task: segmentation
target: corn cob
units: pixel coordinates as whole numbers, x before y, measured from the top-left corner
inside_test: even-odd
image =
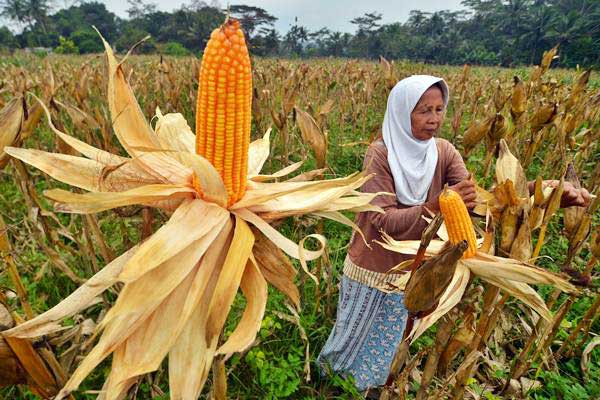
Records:
[[[458,193],[447,188],[446,187],[439,197],[440,210],[444,218],[450,241],[453,244],[457,244],[463,240],[467,240],[468,248],[464,253],[462,258],[468,258],[473,257],[476,253],[477,249],[474,229],[466,207],[461,197]]]
[[[237,20],[228,19],[223,25],[213,31],[206,47],[200,69],[196,116],[196,152],[211,162],[221,176],[228,193],[228,205],[232,205],[243,197],[246,189],[248,150],[250,139],[251,117],[252,83],[250,60],[243,33]]]

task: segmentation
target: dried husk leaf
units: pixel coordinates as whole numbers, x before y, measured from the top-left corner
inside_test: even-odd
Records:
[[[518,119],[518,117],[526,111],[527,107],[527,96],[525,87],[522,81],[516,76],[513,77],[514,83],[512,92],[511,101],[511,113],[514,119]]]
[[[531,210],[529,216],[529,220],[530,230],[532,231],[540,227],[543,221],[544,214],[544,210],[543,206],[545,201],[545,197],[543,189],[543,181],[541,176],[537,176],[535,183],[534,195],[533,198]]]
[[[479,254],[477,256],[461,261],[476,275],[486,279],[489,277],[495,277],[528,284],[547,284],[552,285],[556,288],[568,293],[577,291],[573,285],[558,275],[543,269],[512,259]]]
[[[13,146],[17,140],[20,132],[23,121],[23,101],[21,97],[17,97],[13,99],[0,110],[0,171],[8,163],[9,159],[8,155],[5,152],[4,148],[8,146]]]
[[[563,192],[564,184],[564,177],[562,177],[559,183],[553,190],[548,201],[544,214],[542,225],[547,225],[553,216],[560,207]]]
[[[552,321],[552,314],[548,309],[543,299],[539,295],[538,293],[525,283],[502,278],[493,274],[489,274],[481,277],[486,281],[500,288],[527,305],[531,308],[543,318],[548,321]]]
[[[271,219],[276,219],[294,215],[302,215],[318,211],[326,208],[331,202],[344,196],[351,195],[353,191],[364,184],[371,176],[363,176],[358,179],[349,180],[348,184],[342,185],[335,184],[328,185],[329,180],[325,181],[317,181],[318,185],[314,185],[303,190],[281,195],[274,199],[267,200],[259,204],[247,207],[253,212],[261,214],[264,218]],[[355,206],[360,206],[365,205],[360,196],[356,196],[356,201]],[[278,185],[276,184],[263,184],[266,185]]]
[[[508,253],[510,250],[518,230],[517,224],[520,210],[515,206],[507,206],[502,213],[500,221],[501,228],[501,232],[500,249]]]
[[[529,121],[531,128],[531,132],[537,132],[544,127],[544,125],[551,123],[557,115],[557,110],[558,108],[556,103],[551,103],[544,105],[540,106],[530,118]]]
[[[132,162],[141,170],[152,176],[160,182],[166,184],[188,184],[192,182],[192,177],[193,173],[192,169],[185,166],[177,160],[176,153],[159,150],[160,151],[146,152],[139,151],[137,156],[132,159]]]
[[[580,364],[582,372],[586,378],[589,374],[590,355],[594,348],[600,345],[600,337],[596,336],[586,345],[582,352]]]
[[[134,281],[177,254],[194,242],[201,239],[207,235],[214,229],[218,229],[229,217],[229,213],[224,209],[213,204],[198,200],[187,200],[174,212],[169,221],[151,236],[140,248],[125,267],[118,278],[125,282]],[[207,246],[211,243],[208,240]]]
[[[160,147],[165,150],[171,150],[181,152],[194,153],[195,149],[195,136],[182,114],[178,113],[169,113],[164,116],[158,107],[156,110],[156,115],[157,119],[155,127],[155,132],[160,143]]]
[[[259,268],[265,279],[276,288],[288,297],[294,306],[299,309],[300,305],[300,295],[297,287],[294,282],[297,272],[285,254],[274,244],[258,231],[255,231],[255,240],[253,253]]]
[[[101,37],[104,45],[108,63],[108,89],[107,93],[109,108],[112,119],[112,126],[120,142],[129,154],[133,156],[137,155],[138,151],[146,151],[160,148],[159,140],[146,120],[131,88],[127,82],[121,65],[117,61],[109,44]]]
[[[146,185],[160,183],[159,181],[150,177],[146,178],[145,174],[129,162],[114,166],[110,166],[90,159],[32,149],[26,149],[10,147],[6,147],[5,151],[12,156],[39,169],[57,180],[88,191],[102,192],[113,191],[122,191]]]
[[[322,248],[316,251],[300,249],[299,245],[295,243],[283,235],[262,219],[247,209],[233,210],[233,214],[243,219],[254,226],[278,247],[288,255],[304,263],[303,268],[307,269],[305,262],[319,258],[322,254],[324,250]]]
[[[320,211],[322,212],[317,212],[310,214],[315,216],[329,219],[351,227],[356,233],[360,234],[365,244],[370,247],[368,243],[364,234],[358,225],[356,224],[352,220],[341,213],[336,211]]]
[[[326,166],[327,144],[327,138],[310,114],[296,107],[295,106],[296,120],[300,129],[303,140],[306,143],[311,147],[315,154],[316,161],[318,169]]]
[[[270,137],[271,129],[269,128],[262,138],[256,140],[250,143],[248,151],[248,177],[250,178],[258,175],[262,169],[270,153]]]
[[[507,180],[511,180],[513,182],[517,195],[521,198],[529,198],[528,183],[522,167],[518,159],[511,153],[507,143],[502,139],[499,144],[500,148],[499,156],[496,165],[496,180],[499,184],[503,183]]]
[[[374,242],[379,244],[384,248],[398,253],[410,255],[415,255],[418,251],[421,244],[421,240],[397,241],[382,231],[382,236],[383,242],[375,240]],[[433,256],[439,253],[445,247],[445,242],[440,240],[431,240],[426,250],[425,255],[428,256]]]
[[[260,174],[249,177],[251,181],[259,182],[263,182],[286,176],[296,171],[303,165],[304,161],[299,161],[288,166],[272,174],[264,175]],[[313,178],[322,174],[326,169],[321,169],[317,170],[310,171],[287,180],[286,182],[294,182],[309,181]],[[252,187],[252,183],[249,183],[248,187]]]
[[[61,393],[65,395],[77,388],[83,378],[89,374],[93,368],[111,352],[116,351],[115,356],[123,361],[113,364],[110,381],[112,386],[108,389],[111,396],[122,389],[120,385],[134,376],[155,370],[174,344],[186,325],[204,291],[205,285],[203,279],[195,279],[199,275],[204,278],[206,271],[201,271],[202,262],[198,265],[199,258],[219,234],[227,220],[220,226],[212,230],[208,236],[191,244],[182,252],[126,286],[120,295],[117,303],[101,323],[104,330],[99,342],[82,362]],[[175,277],[171,278],[169,274],[181,268],[181,275],[190,270],[190,266],[194,269],[169,293],[161,293],[164,300],[148,301],[148,286],[162,279],[161,284],[165,286],[164,291],[168,291],[168,287],[180,280]],[[201,244],[202,239],[210,243]]]
[[[44,190],[44,195],[50,199],[56,201],[55,209],[62,212],[73,213],[88,214],[95,213],[118,207],[136,204],[148,204],[159,201],[166,200],[182,200],[192,198],[195,191],[191,187],[184,185],[158,184],[148,185],[135,188],[122,192],[91,192],[84,194],[78,194],[60,189]]]
[[[57,99],[53,99],[54,103],[64,108],[67,113],[76,127],[80,129],[85,129],[86,127],[92,129],[98,129],[100,128],[96,120],[84,111],[77,107],[73,105],[61,102]]]
[[[414,313],[430,310],[439,300],[453,278],[458,260],[461,258],[468,245],[466,241],[462,241],[455,245],[448,246],[439,254],[427,260],[417,269],[412,272],[405,289],[404,303],[408,311]]]
[[[206,336],[208,309],[231,243],[233,232],[233,222],[228,222],[223,232],[209,249],[203,259],[199,272],[205,275],[198,280],[203,284],[202,295],[185,326],[176,341],[169,354],[169,378],[170,394],[172,399],[189,399],[198,397],[207,378],[217,344],[212,342],[210,347]],[[196,372],[190,375],[190,370]]]
[[[246,307],[240,321],[225,343],[217,350],[217,355],[225,355],[226,358],[237,352],[241,352],[247,349],[253,343],[260,328],[266,307],[268,291],[266,281],[252,257],[251,256],[242,276],[241,288],[247,302]]]
[[[280,213],[283,217],[298,214],[304,214],[324,208],[327,203],[340,197],[352,194],[354,190],[361,186],[373,176],[360,173],[344,178],[307,182],[282,182],[276,183],[254,182],[253,190],[248,190],[242,199],[230,207],[231,211],[245,208],[258,213]]]
[[[54,307],[40,315],[19,325],[14,328],[4,332],[3,335],[21,338],[32,338],[53,333],[65,329],[60,325],[60,321],[72,316],[93,304],[98,295],[118,281],[117,277],[121,272],[125,265],[139,248],[139,244],[127,251],[107,265],[70,295]]]
[[[122,165],[131,160],[128,158],[122,157],[94,147],[67,134],[57,129],[52,121],[50,112],[41,100],[34,95],[32,95],[46,114],[47,120],[51,130],[65,142],[75,150],[83,155],[87,158],[99,162],[108,166],[117,166]],[[139,171],[140,174],[144,174],[140,176],[140,180],[147,179],[145,175],[143,171]]]
[[[523,218],[518,230],[518,232],[510,248],[510,257],[518,260],[523,262],[527,262],[531,257],[532,253],[531,230],[529,222],[527,213],[523,211]]]
[[[432,313],[417,321],[409,335],[410,340],[414,342],[421,335],[438,320],[455,306],[461,300],[464,293],[469,282],[470,274],[470,270],[461,262],[457,262],[456,269],[453,278],[441,297],[438,306]]]
[[[485,119],[485,120],[477,122],[478,121],[473,122],[469,127],[464,133],[463,138],[463,143],[466,154],[467,153],[483,140],[490,130],[496,116],[492,116]]]
[[[105,349],[109,343],[108,351],[113,351],[113,362],[109,378],[110,386],[106,388],[106,398],[111,400],[117,397],[123,390],[122,383],[131,382],[131,378],[156,370],[174,343],[178,335],[177,327],[182,325],[182,316],[180,311],[184,306],[195,274],[189,274],[160,304],[142,323],[127,328],[127,336],[123,341],[114,343],[111,341],[105,344],[103,340],[105,336],[113,336],[113,324],[106,327],[103,337],[99,343],[88,355],[80,365],[61,392],[64,395],[77,388],[82,378],[88,374],[95,365],[98,355],[96,348]],[[115,321],[114,329],[118,331],[123,329],[115,325],[121,321]],[[135,305],[132,300],[131,305]]]

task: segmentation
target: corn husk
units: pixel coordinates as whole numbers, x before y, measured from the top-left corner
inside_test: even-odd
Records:
[[[9,161],[9,157],[4,150],[5,147],[14,145],[18,139],[23,122],[23,112],[22,97],[16,97],[4,106],[0,112],[0,169],[3,169]]]
[[[299,308],[299,293],[293,282],[295,271],[284,254],[296,258],[311,278],[319,279],[309,271],[308,262],[322,256],[326,242],[323,235],[312,234],[295,244],[266,222],[292,215],[312,214],[354,226],[340,211],[349,210],[382,211],[370,203],[377,194],[357,192],[358,188],[371,177],[361,173],[331,180],[309,181],[319,174],[307,174],[296,180],[269,182],[294,172],[302,163],[297,163],[269,175],[259,175],[269,153],[269,132],[249,146],[249,185],[244,198],[227,209],[227,195],[220,176],[208,161],[193,153],[194,136],[181,114],[163,114],[157,109],[157,122],[154,131],[146,120],[125,77],[121,63],[117,62],[108,44],[104,41],[108,62],[108,103],[115,133],[128,154],[124,157],[103,151],[61,132],[52,123],[48,109],[38,100],[41,112],[46,112],[52,131],[83,157],[8,147],[7,153],[39,168],[56,179],[88,192],[74,193],[61,189],[47,190],[45,195],[56,202],[55,207],[58,211],[87,214],[135,204],[165,209],[170,215],[168,221],[147,239],[110,263],[58,305],[24,324],[2,333],[7,337],[21,340],[61,331],[63,320],[81,311],[93,303],[98,295],[117,282],[124,284],[116,302],[98,325],[95,335],[99,339],[77,368],[56,398],[63,398],[76,389],[97,365],[112,354],[112,365],[100,398],[109,400],[122,398],[141,375],[156,370],[168,354],[171,399],[197,398],[205,384],[215,355],[226,358],[251,346],[261,325],[267,299],[267,281],[287,295],[295,306]],[[238,289],[246,299],[246,307],[232,333],[220,344],[223,328]],[[304,242],[316,239],[318,250],[305,249]]]
[[[522,167],[518,159],[511,153],[507,143],[503,140],[500,140],[500,151],[498,159],[496,163],[496,180],[499,184],[503,183],[507,180],[511,180],[514,185],[518,198],[528,198],[529,194],[526,177]]]
[[[437,304],[445,290],[450,283],[455,272],[457,262],[462,256],[467,246],[466,242],[464,241],[456,245],[450,246],[439,254],[429,259],[422,265],[412,272],[405,289],[405,293],[404,302],[408,311],[414,313],[429,310]]]

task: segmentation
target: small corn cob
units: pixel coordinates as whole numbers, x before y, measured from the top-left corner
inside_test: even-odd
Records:
[[[246,188],[246,182],[251,123],[252,79],[249,54],[243,33],[237,20],[228,19],[223,25],[213,31],[206,47],[200,69],[196,116],[196,152],[211,162],[221,176],[228,193],[228,205],[232,205],[244,196]]]
[[[445,188],[439,197],[440,210],[444,218],[450,241],[453,244],[457,244],[463,240],[467,240],[468,248],[464,253],[462,258],[468,258],[473,257],[476,253],[477,249],[474,229],[466,207],[460,195],[455,191]]]

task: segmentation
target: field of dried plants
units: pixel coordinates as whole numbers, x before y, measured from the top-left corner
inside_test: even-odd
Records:
[[[378,136],[388,92],[400,78],[421,72],[444,77],[450,86],[451,99],[441,136],[456,145],[479,186],[480,203],[473,216],[477,232],[484,237],[485,252],[528,264],[530,274],[511,286],[505,282],[524,272],[515,271],[499,276],[471,269],[455,300],[408,349],[398,363],[387,398],[479,398],[600,399],[600,306],[598,265],[600,257],[600,222],[597,198],[587,207],[559,208],[564,181],[598,194],[600,186],[600,78],[595,71],[552,69],[551,62],[561,49],[548,50],[538,66],[520,69],[438,66],[381,60],[377,62],[336,59],[302,60],[253,59],[252,139],[259,139],[271,127],[270,153],[263,174],[302,164],[295,172],[296,181],[343,177],[360,170],[367,145]],[[64,213],[43,195],[45,190],[69,187],[6,153],[0,152],[0,331],[22,323],[56,305],[107,264],[152,234],[170,218],[168,212],[142,205],[129,205],[91,214]],[[314,360],[330,332],[335,316],[339,277],[352,228],[320,217],[317,212],[303,218],[292,213],[290,218],[273,218],[273,226],[296,242],[315,232],[329,239],[322,257],[309,263],[305,273],[297,261],[284,267],[299,289],[270,287],[266,310],[257,337],[247,350],[216,360],[202,394],[208,398],[360,398],[350,381],[319,377]],[[112,154],[126,155],[113,131],[107,96],[108,77],[105,56],[16,55],[0,60],[0,149],[10,146],[78,156],[78,152],[50,129],[41,101],[46,106],[56,129]],[[123,288],[120,282],[95,297],[87,309],[66,319],[66,328],[40,339],[0,340],[0,378],[0,396],[9,399],[29,399],[34,393],[47,398],[58,391],[93,346],[95,330]],[[147,119],[155,127],[157,106],[163,114],[180,113],[193,125],[200,63],[197,59],[130,55],[122,69]],[[127,398],[169,398],[168,371],[165,362],[158,370],[135,379]],[[105,360],[84,382],[73,398],[95,398],[111,367]],[[249,301],[237,296],[220,340],[230,336]],[[559,274],[575,286],[559,283],[547,270]],[[530,200],[526,181],[536,181],[535,194]],[[559,180],[555,188],[542,188],[541,180]],[[344,224],[352,213],[335,214]],[[109,179],[112,169],[104,168],[101,179]]]

